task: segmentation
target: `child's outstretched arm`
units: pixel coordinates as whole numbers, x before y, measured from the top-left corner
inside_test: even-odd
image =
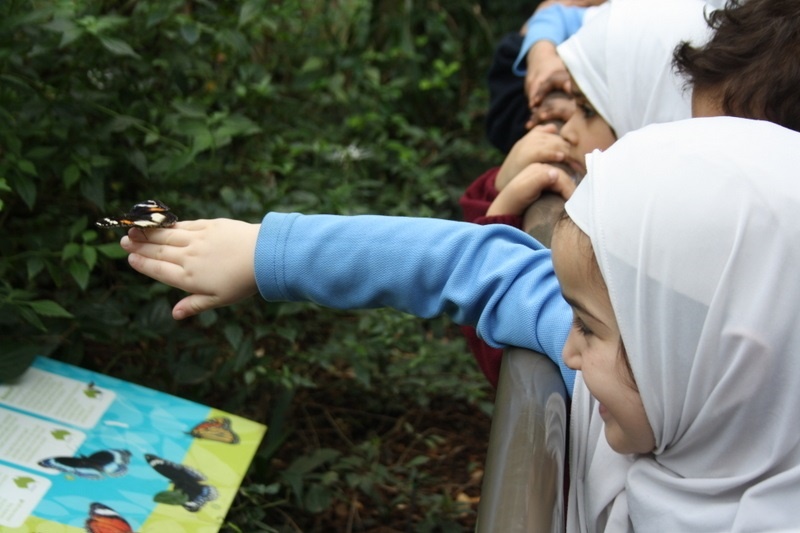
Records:
[[[444,220],[399,217],[311,215],[269,213],[259,226],[225,219],[182,222],[169,229],[149,230],[146,237],[135,230],[120,243],[131,254],[130,263],[138,272],[191,293],[173,308],[173,317],[184,318],[212,308],[232,304],[258,291],[268,301],[312,302],[338,309],[389,307],[424,318],[447,314],[458,323],[475,326],[480,336],[493,347],[516,346],[545,353],[558,364],[570,391],[574,374],[561,361],[561,352],[572,322],[572,310],[562,298],[548,250],[524,232],[504,225],[485,226]]]
[[[178,302],[173,309],[173,317],[178,320],[195,315],[210,309],[232,304],[257,293],[254,269],[254,254],[260,226],[228,219],[181,221],[169,229],[148,230],[146,236],[140,229],[133,229],[121,239],[121,245],[129,254],[129,263],[135,270],[156,280],[183,290],[191,294]]]

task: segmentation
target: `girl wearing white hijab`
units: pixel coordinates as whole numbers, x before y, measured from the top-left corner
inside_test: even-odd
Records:
[[[700,47],[712,36],[705,15],[714,8],[701,0],[615,0],[597,8],[597,13],[574,35],[557,48],[573,81],[571,86],[575,96],[576,110],[559,131],[563,141],[551,134],[532,130],[512,148],[499,170],[487,172],[473,184],[461,200],[462,207],[470,212],[469,220],[480,219],[481,223],[493,222],[477,215],[482,204],[487,215],[503,222],[511,215],[519,215],[539,197],[537,183],[549,183],[548,188],[568,198],[574,188],[569,182],[567,172],[576,180],[585,176],[585,155],[596,149],[605,149],[626,133],[650,124],[686,119],[692,116],[692,91],[684,87],[686,81],[674,71],[672,64],[674,49],[684,41]],[[553,168],[540,163],[559,163],[569,170],[558,172],[557,181],[552,178]],[[483,191],[497,189],[496,197],[488,200]],[[483,183],[494,180],[490,187]],[[544,119],[554,118],[543,114]]]
[[[674,48],[684,40],[700,46],[712,35],[705,16],[713,8],[701,0],[615,0],[597,9],[597,14],[572,37],[559,46],[557,50],[574,82],[573,86],[612,129],[618,138],[629,132],[650,124],[691,118],[691,91],[684,88],[684,81],[674,70],[672,63]]]
[[[578,370],[573,396],[568,531],[796,531],[800,520],[800,431],[797,424],[800,401],[800,332],[794,320],[800,312],[800,287],[785,275],[800,271],[800,193],[788,169],[800,167],[800,134],[773,124],[718,116],[653,126],[634,132],[605,152],[588,156],[589,174],[565,206],[570,220],[560,223],[554,236],[553,263],[566,300],[572,304],[575,322],[563,350],[564,363]]]
[[[460,200],[466,220],[483,224],[496,223],[511,224],[531,233],[548,246],[553,224],[561,210],[562,201],[554,195],[537,203],[543,188],[568,199],[574,189],[576,181],[586,175],[585,155],[596,149],[606,149],[625,133],[652,123],[680,120],[691,117],[691,90],[684,90],[682,78],[672,70],[673,52],[678,44],[685,41],[697,46],[704,44],[712,34],[704,16],[711,8],[699,0],[615,0],[597,9],[597,15],[558,48],[574,81],[572,87],[576,94],[576,110],[561,129],[560,136],[532,130],[514,146],[500,168],[487,171],[470,186]],[[463,328],[470,350],[489,381],[496,385],[503,351],[489,346],[470,328]],[[561,158],[548,160],[546,154],[562,152]],[[552,165],[543,163],[558,163],[559,171]]]

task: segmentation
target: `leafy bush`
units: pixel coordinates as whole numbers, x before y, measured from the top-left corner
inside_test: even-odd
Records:
[[[413,458],[387,469],[380,464],[380,435],[365,428],[354,432],[350,448],[333,453],[318,445],[288,446],[298,430],[290,421],[300,394],[357,393],[356,405],[373,412],[396,413],[428,406],[445,398],[488,412],[488,392],[457,333],[445,319],[422,321],[387,311],[341,313],[297,305],[250,302],[175,324],[169,310],[180,295],[131,272],[118,245],[119,232],[95,228],[94,221],[152,197],[167,203],[182,219],[228,217],[257,221],[268,210],[352,214],[371,213],[458,218],[456,200],[468,182],[499,158],[483,141],[484,77],[495,36],[479,5],[467,0],[400,2],[385,0],[249,0],[242,2],[220,0],[44,1],[6,0],[0,3],[0,248],[0,378],[9,379],[23,370],[35,354],[46,354],[271,423],[269,435],[241,498],[260,503],[262,516],[234,512],[230,528],[245,531],[293,523],[309,529],[317,514],[334,508],[354,491],[373,497],[375,484],[392,484],[418,465]],[[398,505],[384,500],[385,493],[372,499],[379,516]],[[447,494],[432,508],[459,514]],[[311,476],[312,466],[325,463],[328,473]]]

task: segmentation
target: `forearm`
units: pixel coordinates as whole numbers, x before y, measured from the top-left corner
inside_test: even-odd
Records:
[[[288,215],[272,213],[264,218],[256,250],[255,269],[259,290],[265,299],[275,301],[308,301],[339,309],[390,307],[422,317],[448,314],[457,323],[476,326],[480,336],[491,346],[517,346],[545,353],[563,368],[561,353],[571,322],[571,311],[562,297],[552,267],[550,252],[526,234],[504,225],[484,226],[443,220],[368,216],[349,217]],[[571,388],[572,376],[568,370],[564,379]]]
[[[526,57],[531,47],[540,40],[546,40],[551,42],[555,45],[559,45],[572,35],[582,26],[585,13],[587,8],[571,6],[565,6],[558,4],[540,10],[533,15],[529,21],[527,30],[518,56],[513,66],[513,72],[519,76],[525,76],[527,66]]]

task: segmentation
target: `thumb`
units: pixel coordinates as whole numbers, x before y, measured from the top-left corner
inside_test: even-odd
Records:
[[[551,168],[547,173],[548,178],[550,179],[548,189],[560,195],[566,200],[570,198],[576,187],[576,184],[572,178],[565,172],[559,169]]]
[[[200,314],[202,312],[209,310],[218,306],[218,298],[209,295],[199,294],[192,294],[179,301],[173,308],[172,315],[175,320],[180,320]]]

